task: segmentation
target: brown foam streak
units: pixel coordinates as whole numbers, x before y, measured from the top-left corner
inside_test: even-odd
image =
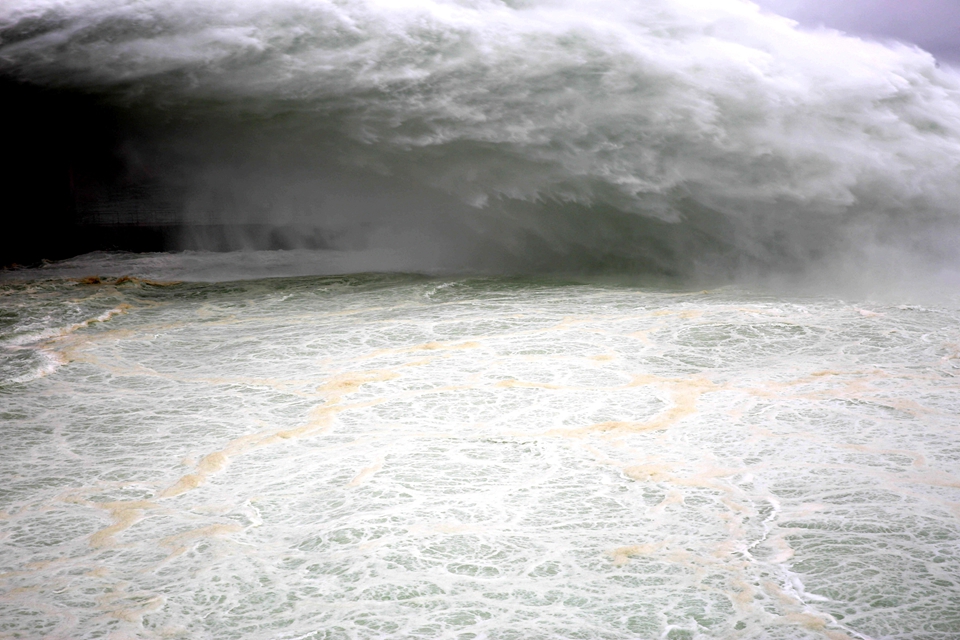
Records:
[[[350,407],[328,407],[323,405],[311,411],[309,421],[300,427],[287,430],[261,432],[240,437],[229,442],[223,449],[208,454],[201,459],[194,472],[183,476],[175,483],[160,493],[159,498],[175,497],[205,484],[209,477],[224,469],[232,458],[242,455],[256,449],[289,439],[313,434],[324,431],[330,428],[334,414]]]
[[[542,334],[569,329],[576,326],[604,320],[609,320],[648,319],[652,317],[675,315],[685,319],[701,317],[705,312],[698,310],[660,310],[640,315],[632,314],[604,316],[566,316],[555,324],[547,327],[506,333],[480,335],[463,342],[445,342],[433,341],[408,347],[376,350],[366,354],[345,360],[355,362],[367,360],[388,355],[396,355],[421,351],[454,350],[480,347],[483,340],[494,339],[500,340]],[[640,339],[645,345],[651,343],[646,335],[667,326],[661,322],[648,329],[635,332],[627,335]],[[610,334],[611,332],[602,328],[591,331],[600,334]],[[337,359],[336,362],[343,363],[344,359]],[[523,316],[506,316],[510,317],[525,317]],[[329,316],[342,315],[338,313]]]
[[[631,559],[639,557],[654,557],[659,560],[686,566],[694,572],[694,582],[700,583],[698,588],[721,594],[729,599],[735,608],[743,612],[756,611],[756,587],[751,584],[751,579],[743,576],[751,566],[749,561],[731,555],[736,549],[732,548],[729,541],[714,544],[714,553],[707,555],[694,554],[680,542],[668,538],[663,540],[619,547],[608,552],[614,565],[621,566],[629,563]],[[726,589],[705,585],[700,582],[707,574],[720,572],[725,575]],[[776,585],[776,592],[782,593],[781,589]]]
[[[363,483],[370,477],[382,469],[385,460],[381,458],[374,464],[364,468],[347,484],[347,487],[356,487]]]
[[[350,362],[359,362],[389,355],[398,355],[416,353],[423,351],[447,351],[477,348],[481,346],[479,342],[474,341],[452,342],[446,342],[433,341],[407,347],[380,349],[352,358],[345,359]],[[342,363],[344,359],[336,359],[336,361]]]
[[[243,527],[236,524],[213,524],[166,537],[159,541],[161,545],[173,549],[170,555],[167,559],[184,554],[189,548],[189,543],[199,539],[221,536],[240,531]]]
[[[94,533],[90,539],[90,547],[102,547],[112,545],[114,536],[130,527],[141,520],[145,511],[156,507],[158,505],[146,500],[139,501],[123,501],[97,504],[98,507],[108,510],[113,521],[111,525]]]
[[[72,278],[70,280],[79,284],[88,285],[111,285],[115,286],[128,283],[140,285],[146,284],[147,285],[161,287],[173,286],[183,284],[179,281],[157,281],[131,276],[121,276],[111,280],[110,277],[92,276],[81,278]]]
[[[377,405],[386,402],[391,398],[380,398],[344,405],[339,404],[341,396],[355,392],[366,383],[395,379],[400,375],[387,369],[368,372],[343,374],[332,378],[318,387],[317,391],[326,396],[328,403],[314,408],[310,413],[310,420],[305,424],[295,428],[277,431],[267,431],[240,437],[230,442],[221,450],[208,454],[197,464],[195,472],[183,476],[160,494],[159,498],[174,497],[198,487],[205,483],[210,476],[223,469],[232,458],[264,446],[268,446],[286,440],[311,436],[328,431],[331,427],[334,416],[343,411]],[[393,397],[412,397],[452,391],[478,388],[474,385],[450,385],[433,389],[402,393]]]
[[[916,468],[925,468],[927,464],[925,455],[920,452],[906,449],[890,448],[880,448],[869,445],[838,442],[814,435],[808,432],[798,431],[787,433],[775,433],[769,429],[757,426],[750,426],[755,438],[774,439],[785,439],[792,438],[814,443],[825,449],[831,448],[854,451],[871,455],[901,455],[912,459],[912,466]]]
[[[229,442],[225,448],[207,455],[198,463],[195,472],[182,476],[179,480],[161,493],[158,498],[174,497],[198,487],[205,483],[210,476],[226,467],[231,459],[255,449],[287,440],[311,436],[327,432],[332,426],[333,417],[343,411],[377,405],[386,402],[388,398],[379,398],[368,401],[344,405],[334,404],[339,395],[328,405],[322,405],[313,409],[310,413],[310,420],[299,427],[284,430],[262,432],[241,437]],[[401,394],[400,398],[474,388],[470,386],[450,386],[440,388]],[[389,380],[397,375],[377,379]],[[338,393],[344,393],[343,388],[337,388]],[[348,387],[354,387],[352,381]]]
[[[577,388],[549,383],[538,383],[509,379],[507,380],[502,380],[494,384],[494,387],[503,388],[533,388],[549,390],[577,390]]]
[[[300,391],[296,387],[310,384],[310,380],[300,379],[281,380],[270,378],[258,378],[242,376],[226,377],[188,377],[160,372],[142,365],[124,366],[104,362],[99,358],[88,353],[78,353],[78,345],[61,349],[59,353],[68,360],[83,362],[97,366],[105,371],[122,376],[139,376],[179,382],[218,385],[226,385],[239,384],[272,388],[277,391],[300,397],[316,398],[317,394]],[[108,338],[115,339],[119,336],[130,336],[137,335],[130,331],[121,332],[113,331],[97,338]],[[88,344],[92,340],[88,338],[83,341]]]
[[[815,400],[833,399],[850,400],[873,404],[910,413],[915,417],[936,412],[912,400],[885,397],[883,391],[872,387],[875,380],[896,380],[903,379],[942,382],[941,379],[929,376],[904,374],[894,375],[878,368],[870,371],[854,371],[846,372],[831,370],[817,371],[805,376],[786,382],[769,382],[763,387],[744,388],[743,391],[759,397],[780,397],[785,392],[791,393],[791,397]],[[827,389],[816,389],[808,391],[798,391],[797,387],[816,384],[831,378],[839,379],[837,384]],[[960,385],[941,385],[947,388],[960,387]]]
[[[78,331],[94,324],[107,322],[117,315],[126,314],[129,310],[133,308],[131,304],[122,303],[95,317],[59,329],[56,335],[37,342],[39,347],[54,349],[62,344],[67,343],[71,336]]]
[[[578,428],[549,430],[545,435],[554,435],[577,436],[592,433],[614,433],[655,431],[668,428],[686,417],[697,413],[697,402],[703,394],[724,388],[705,378],[662,378],[646,374],[633,376],[633,380],[627,386],[614,388],[628,388],[653,385],[661,389],[669,396],[672,406],[660,411],[649,420],[641,421],[609,421]]]
[[[330,401],[336,401],[343,395],[355,392],[363,385],[372,382],[388,381],[400,377],[397,373],[387,370],[377,370],[368,372],[352,373],[347,373],[332,377],[317,387],[317,391]]]
[[[293,438],[315,435],[331,428],[334,415],[345,410],[378,404],[384,400],[376,400],[339,406],[338,401],[342,395],[356,391],[361,386],[369,382],[396,378],[397,374],[382,371],[363,374],[348,374],[334,378],[318,388],[327,396],[329,404],[318,406],[311,411],[309,422],[294,429],[262,432],[246,435],[232,440],[222,449],[208,454],[201,459],[193,472],[180,477],[178,481],[160,493],[158,499],[174,497],[192,490],[204,484],[211,476],[224,469],[232,458],[256,449]],[[157,507],[156,503],[147,500],[104,503],[95,505],[109,511],[113,520],[112,524],[93,534],[90,540],[91,546],[98,547],[112,545],[115,535],[127,529],[141,520],[145,511]]]
[[[514,332],[475,336],[468,340],[460,342],[447,342],[433,341],[408,347],[385,349],[380,349],[347,360],[352,362],[367,360],[388,355],[396,355],[424,351],[458,350],[480,347],[483,340],[494,339],[501,340],[505,339],[529,336],[567,329],[579,324],[585,324],[603,319],[611,319],[620,320],[634,318],[646,318],[646,315],[639,316],[633,315],[616,316],[593,316],[585,318],[577,316],[569,316],[564,318],[559,322],[548,327]],[[597,329],[595,333],[609,333],[607,330]],[[341,358],[336,362],[344,362]]]
[[[608,554],[615,566],[622,566],[639,557],[651,557],[686,566],[694,572],[694,581],[700,583],[698,588],[724,595],[738,611],[747,614],[766,613],[774,618],[771,622],[790,625],[799,625],[822,633],[832,639],[850,638],[839,631],[826,629],[827,625],[836,624],[831,616],[809,609],[805,603],[785,591],[781,585],[771,580],[762,581],[759,589],[753,583],[754,579],[749,576],[750,562],[733,555],[739,548],[733,540],[714,544],[714,552],[709,555],[695,555],[683,546],[668,539],[614,548]],[[756,596],[760,589],[773,597],[784,608],[782,613],[766,612],[762,602],[758,602]],[[719,572],[725,575],[725,589],[702,584],[702,578],[709,574]]]
[[[937,504],[960,518],[960,502],[952,501],[946,498],[919,493],[904,486],[910,483],[934,487],[960,488],[960,479],[946,472],[934,469],[928,469],[926,459],[922,453],[908,450],[875,448],[871,446],[830,442],[818,437],[802,432],[783,434],[774,433],[766,429],[754,428],[755,433],[766,439],[784,439],[793,438],[814,443],[824,448],[831,448],[854,451],[871,455],[882,455],[886,454],[901,455],[914,459],[911,466],[918,471],[901,473],[892,473],[884,469],[868,468],[859,465],[824,463],[817,464],[817,468],[847,470],[853,468],[858,471],[869,475],[886,488],[900,495],[915,497],[919,500]]]
[[[376,370],[367,372],[347,373],[332,377],[317,387],[317,392],[328,401],[310,411],[308,422],[298,427],[276,431],[267,431],[243,436],[231,441],[221,450],[208,454],[198,463],[194,472],[183,476],[160,494],[160,498],[173,497],[194,489],[205,483],[209,477],[223,469],[231,459],[255,449],[292,439],[311,436],[325,432],[332,428],[334,416],[343,411],[377,405],[386,402],[387,398],[377,398],[372,400],[344,405],[339,403],[343,396],[356,392],[362,386],[369,383],[395,379],[400,375],[390,370]],[[428,393],[447,391],[464,387],[444,387],[439,389],[415,392],[400,395],[422,395]]]
[[[649,462],[633,466],[606,457],[597,448],[584,447],[597,458],[598,462],[620,468],[626,476],[635,480],[720,490],[726,494],[719,500],[729,510],[718,515],[724,521],[730,539],[715,544],[712,556],[697,557],[666,540],[619,547],[608,552],[615,565],[625,565],[634,557],[660,555],[669,561],[689,565],[699,576],[711,571],[721,570],[729,574],[726,590],[709,588],[728,597],[739,611],[750,611],[753,607],[757,590],[747,579],[736,576],[749,568],[750,563],[737,554],[747,550],[742,518],[757,515],[753,508],[735,501],[737,488],[726,483],[716,482],[717,478],[733,476],[742,473],[744,469],[714,469],[686,477],[676,474],[672,465]],[[789,616],[802,613],[803,603],[786,597],[780,586],[770,581],[772,591],[785,597],[784,604],[788,606],[787,619],[792,622],[826,625],[832,621],[828,617],[812,615],[802,619]],[[764,542],[778,552],[771,562],[779,564],[790,559],[795,552],[782,537],[771,535]],[[649,511],[656,514],[672,504],[682,504],[685,498],[680,490],[669,490],[663,500]]]
[[[619,547],[612,550],[609,553],[615,565],[621,566],[627,564],[631,558],[650,555],[663,548],[665,543],[661,542],[649,543],[644,544]]]
[[[69,336],[77,330],[98,322],[104,322],[133,308],[131,304],[123,303],[98,317],[89,319],[61,330],[61,334],[43,341],[40,346],[56,347],[64,344],[53,352],[66,361],[81,361],[96,365],[105,370],[120,375],[146,376],[180,382],[216,384],[247,384],[257,386],[264,386],[302,397],[316,397],[315,395],[298,391],[292,387],[309,384],[309,380],[279,380],[268,378],[257,378],[244,376],[224,377],[185,377],[173,374],[162,373],[141,365],[129,367],[104,362],[92,354],[85,353],[81,356],[78,351],[82,344],[107,338],[128,337],[152,333],[159,329],[182,328],[185,323],[169,323],[140,327],[136,330],[112,331],[109,335],[95,336],[85,336],[81,343],[67,344]],[[406,352],[418,350],[435,350],[473,348],[480,345],[474,342],[454,344],[429,343],[408,349],[398,350],[398,352]],[[236,324],[243,321],[237,321],[235,316],[219,321],[204,323],[206,326]],[[125,277],[127,281],[142,282],[159,286],[180,284],[179,282],[161,283]],[[158,304],[151,301],[143,301],[142,306],[154,306]],[[97,277],[96,283],[112,284]]]
[[[797,439],[813,443],[825,449],[830,448],[853,451],[875,456],[884,455],[902,455],[913,459],[911,466],[917,471],[900,473],[892,473],[885,469],[867,468],[858,465],[825,463],[815,465],[820,468],[849,470],[851,467],[862,473],[866,473],[892,491],[901,495],[916,497],[919,500],[938,504],[960,518],[960,502],[952,501],[946,498],[919,493],[904,486],[910,483],[934,487],[960,488],[960,478],[942,470],[928,468],[926,458],[922,453],[910,450],[872,447],[868,445],[837,443],[803,432],[780,434],[758,427],[753,427],[752,431],[760,437],[767,439]]]

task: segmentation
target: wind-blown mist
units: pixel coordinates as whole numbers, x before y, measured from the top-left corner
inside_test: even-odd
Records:
[[[960,77],[914,46],[874,44],[827,31],[809,32],[740,0],[390,2],[373,0],[335,2],[11,1],[0,7],[0,73],[38,84],[98,94],[130,113],[123,153],[129,171],[151,187],[139,196],[175,208],[184,221],[292,224],[312,230],[322,247],[395,249],[427,268],[578,268],[637,267],[675,273],[791,270],[826,264],[879,270],[886,265],[949,268],[955,260],[960,178]]]

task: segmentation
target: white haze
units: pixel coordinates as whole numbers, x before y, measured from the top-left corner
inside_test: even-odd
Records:
[[[810,31],[741,0],[403,2],[385,0],[228,2],[7,0],[0,9],[0,73],[43,85],[99,93],[141,115],[129,155],[159,167],[169,191],[181,193],[184,213],[193,220],[301,222],[320,225],[339,248],[381,248],[426,254],[455,268],[507,261],[518,268],[625,266],[683,273],[836,270],[892,276],[909,269],[925,274],[954,268],[960,190],[960,76],[912,45],[873,43],[826,30]]]
[[[792,18],[809,27],[823,27],[839,29],[849,33],[873,38],[898,40],[916,44],[952,65],[960,61],[960,3],[951,0],[760,0],[758,4],[778,14]]]

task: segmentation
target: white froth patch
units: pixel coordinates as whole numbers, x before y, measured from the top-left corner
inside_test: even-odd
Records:
[[[298,637],[337,628],[347,637],[499,635],[602,638],[640,636],[831,638],[911,634],[933,620],[948,621],[957,600],[957,405],[951,355],[960,337],[954,308],[778,299],[728,289],[712,292],[670,292],[512,280],[432,280],[398,276],[341,276],[156,287],[99,285],[78,301],[78,287],[62,283],[7,291],[3,302],[23,314],[67,301],[96,318],[92,304],[130,305],[125,315],[74,330],[68,347],[81,355],[46,378],[4,392],[4,451],[0,471],[8,480],[0,505],[0,614],[12,634],[43,628],[64,638],[115,632],[133,636]]]

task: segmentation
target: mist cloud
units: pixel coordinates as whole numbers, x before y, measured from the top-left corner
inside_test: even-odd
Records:
[[[493,1],[404,3],[369,0],[330,3],[297,1],[191,3],[157,0],[137,2],[14,0],[0,8],[0,73],[30,82],[96,94],[131,114],[124,156],[128,165],[142,167],[186,221],[312,223],[334,248],[397,250],[451,256],[507,255],[537,268],[611,264],[670,270],[732,268],[795,269],[833,256],[855,265],[904,255],[953,260],[960,196],[960,76],[915,47],[864,41],[828,31],[805,31],[742,0],[564,1],[508,3]]]

